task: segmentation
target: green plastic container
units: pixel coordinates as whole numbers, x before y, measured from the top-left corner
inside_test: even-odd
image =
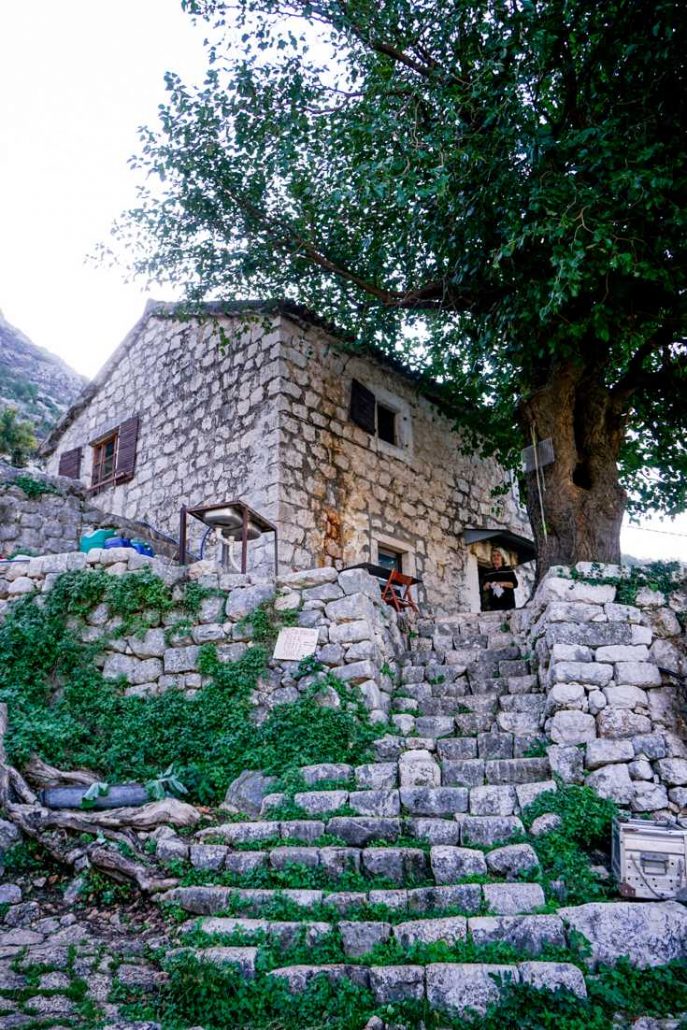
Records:
[[[93,533],[83,535],[80,539],[79,548],[80,552],[87,552],[96,548],[102,548],[105,541],[109,538],[114,537],[117,531],[113,528],[105,528],[94,531]]]

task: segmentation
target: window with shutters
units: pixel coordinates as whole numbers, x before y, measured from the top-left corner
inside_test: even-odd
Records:
[[[82,448],[78,447],[62,453],[59,458],[58,475],[75,479],[80,478],[82,452]]]
[[[127,420],[90,443],[93,453],[91,488],[97,490],[132,479],[134,473],[139,420],[137,416]]]
[[[375,393],[354,378],[351,389],[350,418],[354,423],[377,439],[379,450],[404,459],[410,459],[412,455],[412,426],[410,406],[406,401],[381,388]]]

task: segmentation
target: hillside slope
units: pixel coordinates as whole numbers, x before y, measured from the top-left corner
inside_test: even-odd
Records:
[[[19,330],[13,326],[0,313],[0,409],[10,405],[17,408],[21,416],[31,421],[34,425],[39,438],[45,435],[80,392],[87,380],[73,370],[60,358],[48,351],[35,345]]]

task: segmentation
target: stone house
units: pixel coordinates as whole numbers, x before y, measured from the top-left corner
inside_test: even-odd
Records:
[[[494,460],[463,453],[451,421],[403,367],[378,354],[347,349],[314,316],[288,303],[205,304],[190,317],[177,305],[149,303],[140,320],[43,444],[49,471],[83,481],[100,507],[129,518],[147,521],[161,531],[176,535],[180,507],[240,498],[278,526],[280,572],[325,565],[346,566],[367,562],[395,567],[420,579],[419,597],[439,612],[479,609],[479,564],[487,561],[494,542],[508,553],[532,556],[526,517],[503,469]],[[253,565],[267,556],[259,544],[253,547]],[[499,496],[491,493],[506,482],[509,488]]]

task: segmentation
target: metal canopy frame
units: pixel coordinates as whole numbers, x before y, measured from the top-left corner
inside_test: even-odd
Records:
[[[495,544],[501,544],[505,547],[518,553],[518,565],[536,559],[536,548],[533,542],[527,538],[507,530],[492,528],[481,527],[463,530],[463,539],[467,545],[490,539]]]
[[[179,560],[182,565],[187,564],[187,539],[188,517],[192,517],[207,525],[204,515],[209,512],[224,508],[233,508],[242,516],[241,553],[241,570],[244,575],[247,571],[248,543],[248,531],[249,523],[253,522],[262,532],[272,532],[274,536],[274,562],[275,576],[278,575],[278,530],[276,525],[254,510],[243,501],[235,499],[227,501],[191,507],[182,506],[180,510],[179,531]]]

